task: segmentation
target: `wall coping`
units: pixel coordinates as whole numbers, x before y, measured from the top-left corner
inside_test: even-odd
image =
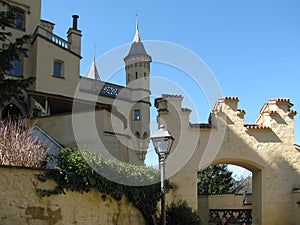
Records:
[[[5,169],[3,168],[12,169],[17,169],[30,170],[45,171],[54,170],[56,169],[41,168],[37,167],[33,167],[19,166],[4,165],[0,165],[0,169]]]

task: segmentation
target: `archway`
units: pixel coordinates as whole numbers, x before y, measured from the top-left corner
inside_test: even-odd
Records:
[[[262,187],[261,178],[262,168],[254,162],[242,160],[242,159],[223,159],[219,159],[211,163],[210,166],[223,165],[233,165],[241,167],[251,172],[252,180],[250,186],[251,190],[247,189],[241,190],[237,190],[233,186],[234,193],[222,193],[203,195],[198,195],[198,211],[200,215],[203,219],[203,224],[209,225],[218,223],[221,217],[226,217],[229,224],[239,224],[243,221],[247,222],[247,224],[252,224],[253,220],[257,224],[261,217]],[[215,176],[218,176],[217,171]],[[210,179],[214,179],[211,176]],[[243,191],[247,190],[247,192]]]
[[[12,103],[11,103],[7,105],[3,108],[1,116],[2,116],[2,120],[9,119],[7,118],[13,119],[17,119],[24,115],[23,114],[21,110],[16,105]]]
[[[177,173],[169,178],[176,188],[174,192],[174,199],[186,199],[191,206],[197,209],[197,171],[214,164],[231,164],[241,166],[253,172],[253,193],[252,210],[253,225],[278,224],[294,225],[298,218],[300,201],[295,199],[295,192],[300,186],[300,153],[294,142],[294,118],[296,111],[292,109],[293,105],[289,99],[281,98],[272,99],[265,103],[260,111],[255,124],[244,124],[245,110],[239,109],[238,104],[239,99],[235,97],[223,97],[215,105],[209,119],[208,124],[193,124],[189,122],[189,111],[182,107],[182,99],[175,96],[165,95],[156,106],[159,113],[158,122],[164,124],[175,139],[174,147],[166,167],[167,174],[177,169]],[[179,170],[178,163],[183,155],[191,155],[189,162],[184,162]],[[196,145],[190,143],[197,140]]]

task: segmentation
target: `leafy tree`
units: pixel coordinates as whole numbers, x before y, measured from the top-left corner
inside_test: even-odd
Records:
[[[210,166],[207,168],[203,170],[198,173],[198,193],[199,195],[220,194],[226,194],[235,192],[234,185],[234,180],[232,177],[232,172],[228,171],[227,165],[221,164],[217,164],[219,165]]]
[[[13,23],[13,21],[17,16],[11,11],[0,11],[0,42],[8,44],[0,49],[0,102],[4,103],[3,102],[10,99],[14,96],[17,100],[18,95],[22,94],[22,90],[25,90],[33,83],[34,79],[33,77],[16,79],[11,79],[5,78],[6,71],[10,71],[13,67],[12,62],[17,59],[19,60],[23,57],[27,57],[28,49],[23,46],[31,40],[31,35],[24,35],[12,41],[11,39],[12,33],[6,31],[6,27]],[[0,4],[5,6],[7,4],[4,0],[0,0]]]

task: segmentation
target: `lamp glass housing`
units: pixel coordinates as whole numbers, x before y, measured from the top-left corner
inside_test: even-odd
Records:
[[[165,126],[160,126],[159,130],[156,131],[150,139],[151,139],[155,149],[156,153],[160,156],[168,155],[170,153],[171,149],[174,139],[170,134],[164,127]]]

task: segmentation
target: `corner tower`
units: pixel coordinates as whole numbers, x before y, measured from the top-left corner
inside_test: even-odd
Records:
[[[136,21],[136,30],[135,35],[128,54],[124,59],[125,64],[126,78],[126,86],[132,90],[132,100],[133,104],[130,113],[130,125],[132,136],[132,148],[135,152],[138,157],[138,160],[144,162],[146,152],[148,147],[150,130],[150,108],[151,104],[150,101],[150,64],[152,60],[150,55],[148,55],[141,40],[138,27],[138,21]],[[128,156],[131,158],[135,156],[133,154],[132,157]]]

